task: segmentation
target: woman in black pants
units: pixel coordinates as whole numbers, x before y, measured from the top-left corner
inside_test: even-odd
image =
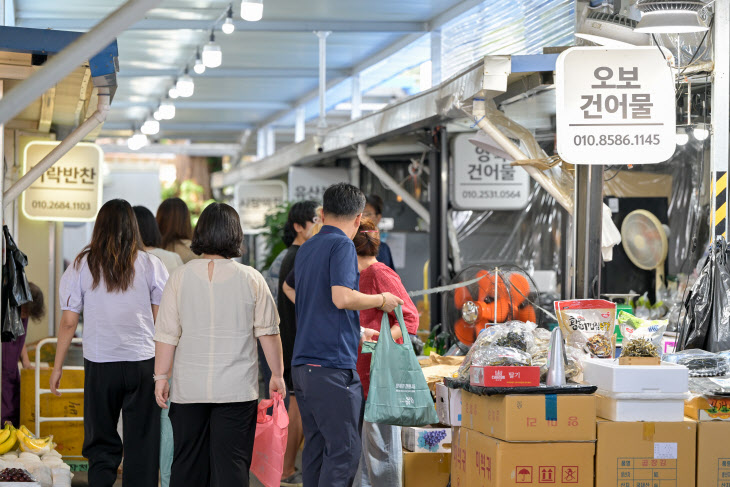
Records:
[[[283,376],[283,362],[277,310],[266,281],[258,271],[230,259],[239,256],[243,237],[239,216],[233,208],[225,204],[213,203],[204,210],[195,229],[191,249],[202,258],[193,260],[173,272],[164,291],[156,326],[155,397],[160,407],[165,408],[170,389],[167,379],[171,375],[173,383],[169,416],[173,427],[174,451],[170,486],[175,487],[244,487],[249,485],[249,472],[255,435],[258,391],[258,362],[256,340],[260,343],[272,372],[269,390],[271,394],[286,394]]]
[[[157,487],[159,477],[160,417],[153,395],[154,341],[154,321],[168,274],[160,259],[144,251],[135,215],[129,202],[118,199],[107,202],[100,210],[96,220],[91,242],[64,273],[60,283],[60,302],[62,310],[54,368],[50,380],[52,393],[59,395],[62,367],[82,312],[84,317],[83,348],[85,377],[84,388],[84,444],[82,452],[89,461],[89,485],[96,487],[111,487],[115,482],[124,447],[125,459],[123,482],[124,487]],[[120,411],[123,416],[124,446],[117,432]]]

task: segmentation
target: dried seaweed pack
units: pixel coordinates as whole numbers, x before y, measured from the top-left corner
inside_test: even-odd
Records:
[[[612,338],[615,328],[616,304],[605,300],[572,300],[568,301],[555,301],[555,309],[559,324],[566,338],[566,344],[586,351],[596,358],[612,358],[614,353]]]

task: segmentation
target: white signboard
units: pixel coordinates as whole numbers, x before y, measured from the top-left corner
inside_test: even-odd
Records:
[[[331,185],[342,182],[350,183],[350,175],[348,169],[338,168],[321,168],[291,167],[288,174],[289,188],[289,200],[293,202],[309,200],[321,202],[323,197],[324,191]]]
[[[465,133],[456,137],[453,142],[452,189],[450,197],[452,205],[457,209],[464,210],[516,210],[523,209],[528,202],[529,184],[529,175],[523,169],[511,166],[510,161],[502,157],[491,153],[471,143],[469,139],[473,138],[473,134]]]
[[[670,68],[656,47],[613,49],[601,47],[574,47],[562,53],[557,62],[557,150],[562,159],[573,164],[647,164],[664,162],[674,155],[676,146],[675,139],[676,124],[674,82]]]
[[[238,209],[242,226],[244,230],[252,230],[264,226],[266,215],[277,206],[285,202],[287,194],[287,186],[283,181],[258,181],[238,183],[236,188],[238,201]]]
[[[73,222],[94,221],[101,205],[102,197],[101,163],[104,154],[98,145],[89,143],[79,143],[44,173],[27,189],[22,194],[22,210],[27,218],[35,220]],[[23,154],[23,170],[25,174],[61,143],[54,141],[32,141],[26,147]]]

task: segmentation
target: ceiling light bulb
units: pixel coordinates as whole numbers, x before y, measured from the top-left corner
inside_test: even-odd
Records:
[[[160,108],[158,108],[153,114],[153,118],[158,121],[164,119],[161,112]]]
[[[158,111],[160,114],[162,120],[170,120],[174,118],[176,112],[175,105],[169,100],[164,100],[160,105]]]
[[[676,135],[675,141],[677,146],[683,146],[687,144],[689,140],[689,134],[683,129],[678,129]]]
[[[206,67],[199,55],[196,59],[195,63],[193,68],[195,73],[199,74],[203,74],[205,72],[206,68]]]
[[[168,94],[168,95],[171,99],[175,99],[179,97],[180,95],[176,85],[174,85],[169,89]]]
[[[127,144],[130,150],[134,150],[135,151],[140,149],[148,144],[148,139],[146,135],[140,133],[136,133],[128,139]]]
[[[707,124],[701,123],[695,126],[693,130],[693,137],[699,141],[705,141],[709,136],[709,130]]]
[[[219,67],[222,63],[222,53],[221,49],[219,45],[215,43],[214,35],[211,32],[210,42],[206,44],[203,48],[202,55],[202,61],[205,66],[209,68],[214,68]]]
[[[708,27],[698,14],[706,6],[703,2],[695,0],[675,1],[653,0],[643,0],[636,5],[641,12],[641,18],[634,31],[639,33],[662,34],[674,34],[700,32],[708,31]]]
[[[152,119],[147,119],[141,127],[140,130],[144,135],[154,135],[158,134],[160,129],[160,125],[159,121]]]
[[[192,96],[194,92],[194,82],[192,78],[186,73],[178,79],[176,86],[179,96],[185,98]]]
[[[224,22],[221,28],[222,32],[226,34],[230,34],[234,32],[235,28],[235,26],[231,17],[228,17]]]
[[[241,16],[244,20],[249,21],[258,21],[262,19],[263,15],[263,0],[243,0],[241,4]]]

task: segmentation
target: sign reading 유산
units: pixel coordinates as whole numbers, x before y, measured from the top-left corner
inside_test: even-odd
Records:
[[[75,222],[94,221],[101,204],[102,196],[101,163],[104,155],[99,146],[89,143],[79,143],[47,170],[22,193],[22,210],[26,217],[33,220]],[[23,155],[23,170],[24,174],[37,164],[61,142],[54,141],[32,141],[25,148]]]
[[[574,47],[561,54],[557,62],[557,103],[556,107],[557,127],[557,149],[561,159],[573,164],[647,164],[664,162],[673,156],[676,146],[675,138],[676,124],[674,82],[668,62],[656,47],[617,49],[598,47]]]

